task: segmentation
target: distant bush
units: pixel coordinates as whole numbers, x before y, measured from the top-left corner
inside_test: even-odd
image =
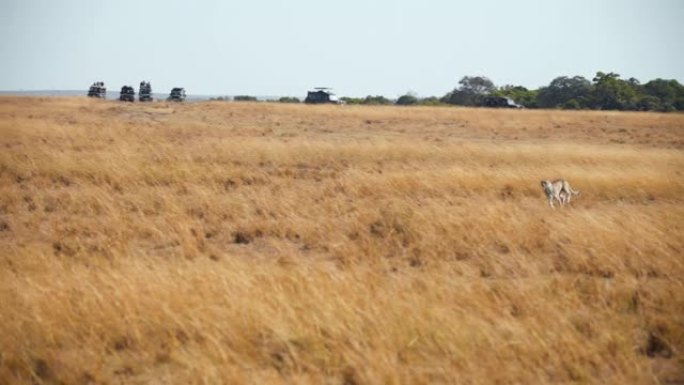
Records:
[[[302,102],[296,97],[280,97],[282,98],[278,99],[278,102],[283,103],[298,103]]]
[[[419,105],[430,106],[434,106],[441,105],[445,104],[440,100],[440,98],[434,96],[430,96],[432,97],[428,97],[417,100]]]
[[[661,103],[661,99],[655,96],[649,95],[645,95],[638,100],[636,104],[636,108],[641,111],[659,111],[662,107]]]
[[[578,110],[582,108],[581,104],[575,99],[574,98],[565,102],[561,105],[563,109],[574,110]]]
[[[398,98],[395,104],[400,105],[414,105],[418,104],[419,100],[416,96],[410,94],[406,94]]]
[[[347,104],[353,105],[356,104],[364,104],[364,98],[343,97],[342,97],[341,100]]]
[[[419,105],[430,106],[445,105],[439,98],[434,96],[423,98],[419,98],[409,93],[398,98],[395,102],[383,96],[366,96],[365,98],[351,97],[342,97],[341,100],[349,105],[388,105],[392,104],[401,105]]]
[[[217,97],[212,97],[208,100],[213,101],[229,101],[232,99],[228,96],[219,96]]]
[[[234,96],[233,100],[236,101],[250,101],[250,102],[254,101],[258,101],[258,99],[257,98],[253,96],[243,95],[236,95],[238,96]]]
[[[671,112],[676,111],[676,110],[675,106],[670,103],[666,102],[664,102],[659,109],[660,112]]]
[[[365,98],[363,104],[368,105],[388,105],[392,104],[392,101],[380,95],[374,96],[370,96],[370,95]]]

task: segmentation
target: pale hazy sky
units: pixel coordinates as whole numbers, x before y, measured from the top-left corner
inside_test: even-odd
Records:
[[[486,75],[498,85],[513,84],[534,88],[547,84],[558,75],[581,75],[591,79],[597,70],[617,72],[626,78],[635,77],[643,82],[659,77],[684,81],[684,0],[536,0],[474,1],[442,0],[258,0],[248,1],[190,0],[0,0],[0,90],[86,89],[93,81],[102,80],[113,90],[149,79],[156,92],[167,92],[175,85],[184,86],[192,94],[304,95],[309,87],[332,86],[339,95],[362,96],[375,93],[394,98],[410,90],[422,96],[441,96],[453,88],[462,76]]]

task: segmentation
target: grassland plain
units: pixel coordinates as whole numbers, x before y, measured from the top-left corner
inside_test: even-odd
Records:
[[[0,97],[0,384],[87,384],[492,384],[527,383],[684,384],[684,114],[289,105],[259,103],[125,104],[81,98],[30,98]],[[565,177],[583,194],[568,207],[552,210],[546,204],[538,181],[556,177]]]

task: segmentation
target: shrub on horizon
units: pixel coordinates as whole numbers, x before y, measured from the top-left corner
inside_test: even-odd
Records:
[[[254,101],[258,101],[258,100],[255,96],[243,95],[237,95],[232,99],[235,101],[249,101],[253,102]]]
[[[283,103],[299,103],[301,102],[299,98],[286,96],[287,97],[282,97],[277,100],[278,102]]]
[[[418,104],[419,100],[418,99],[415,95],[410,94],[406,94],[401,96],[397,99],[397,100],[395,104],[398,105],[414,105]]]

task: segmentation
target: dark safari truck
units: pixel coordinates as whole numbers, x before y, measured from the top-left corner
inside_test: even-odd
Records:
[[[167,101],[183,102],[186,98],[186,92],[184,88],[180,87],[176,87],[171,90],[169,97],[168,96]]]
[[[141,81],[138,96],[138,100],[141,102],[153,101],[151,83],[148,81],[149,82]]]
[[[123,86],[121,89],[119,99],[121,101],[130,102],[134,102],[135,100],[135,92],[133,87],[129,86]]]
[[[337,97],[333,92],[331,88],[323,87],[316,87],[313,91],[309,91],[306,98],[304,102],[310,104],[328,104],[326,103],[335,104],[341,104],[340,100]]]
[[[498,108],[509,108],[520,109],[525,107],[519,104],[518,104],[512,99],[507,97],[497,96],[487,96],[484,101],[484,105],[487,107]]]
[[[94,82],[90,87],[87,94],[88,97],[106,99],[106,88],[104,84],[105,83],[100,81],[98,82]]]

